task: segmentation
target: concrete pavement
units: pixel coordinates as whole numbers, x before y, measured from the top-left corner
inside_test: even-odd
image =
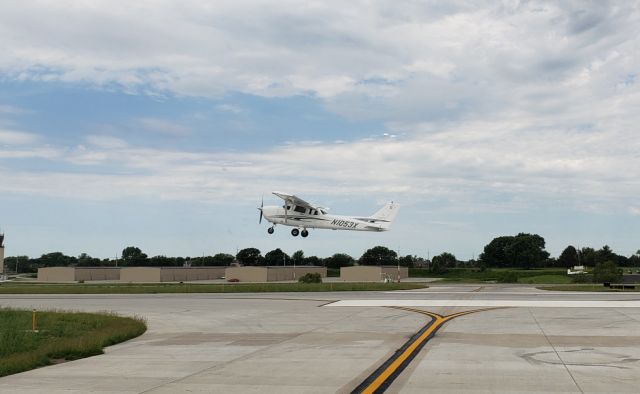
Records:
[[[471,308],[451,305],[452,301],[487,302],[542,301],[555,303],[554,307],[529,306],[492,310],[459,317],[446,323],[386,391],[413,393],[422,392],[454,393],[467,392],[546,392],[569,393],[592,392],[640,392],[640,307],[613,307],[620,302],[638,302],[639,293],[588,293],[541,292],[532,288],[497,286],[450,286],[403,292],[375,292],[234,294],[91,295],[0,295],[0,305],[27,308],[97,311],[107,310],[146,317],[150,329],[143,336],[107,349],[106,354],[34,370],[0,379],[0,392],[25,393],[79,393],[272,392],[350,392],[430,320],[427,316],[409,311],[376,306],[323,307],[328,301],[381,300],[390,305],[405,300],[415,303],[440,302],[416,308],[445,315]],[[565,301],[606,302],[589,308],[559,307]]]

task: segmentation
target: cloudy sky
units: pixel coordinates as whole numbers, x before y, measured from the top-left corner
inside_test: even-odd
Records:
[[[195,256],[258,246],[264,253],[275,248],[322,256],[344,251],[357,257],[367,248],[378,245],[425,257],[449,250],[462,260],[476,257],[494,236],[527,232],[541,234],[555,257],[568,245],[600,247],[605,244],[628,256],[640,248],[640,4],[636,1],[473,1],[161,1],[4,1],[0,2],[0,229],[6,233],[6,255],[35,255],[55,251],[112,258],[127,245],[137,245],[149,254]],[[403,205],[393,231],[384,233],[313,231],[308,239],[294,238],[281,226],[270,237],[257,221],[261,195],[267,204],[279,203],[272,190],[287,191],[343,214],[369,215],[390,199]]]

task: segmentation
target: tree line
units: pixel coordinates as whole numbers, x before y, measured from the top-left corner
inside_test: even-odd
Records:
[[[336,268],[356,265],[395,265],[425,268],[436,274],[443,273],[452,268],[477,268],[481,270],[488,268],[509,268],[528,269],[549,267],[568,268],[578,265],[595,266],[600,263],[611,262],[620,267],[640,266],[640,250],[628,257],[616,254],[606,245],[597,250],[590,247],[576,248],[570,245],[565,248],[558,258],[551,257],[545,249],[545,239],[537,234],[520,233],[513,236],[501,236],[493,239],[484,249],[477,260],[458,260],[451,252],[444,252],[429,260],[413,255],[398,256],[396,252],[384,246],[376,246],[367,250],[357,259],[345,253],[336,253],[329,257],[306,256],[301,249],[290,255],[278,248],[263,254],[258,248],[246,248],[238,251],[236,255],[220,253],[209,256],[189,257],[170,257],[161,255],[150,257],[137,247],[131,246],[124,248],[120,258],[102,259],[92,257],[86,253],[76,256],[68,256],[60,252],[47,253],[37,258],[30,258],[26,256],[14,256],[5,258],[6,271],[17,271],[21,273],[37,272],[37,268],[59,266],[106,267],[149,266],[228,266],[234,263],[251,266],[312,265]]]

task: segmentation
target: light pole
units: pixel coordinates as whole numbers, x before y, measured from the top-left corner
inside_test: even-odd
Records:
[[[400,283],[400,249],[398,246],[397,264],[397,282]]]

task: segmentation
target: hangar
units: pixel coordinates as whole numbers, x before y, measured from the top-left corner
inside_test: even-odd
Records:
[[[46,267],[38,269],[38,281],[47,282],[102,281],[141,282],[173,282],[220,279],[224,277],[225,267]]]
[[[215,267],[47,267],[38,269],[38,281],[46,282],[103,281],[117,281],[131,283],[142,283],[179,282],[213,280],[219,279],[236,280],[240,282],[263,282],[294,281],[308,273],[318,273],[325,279],[327,275],[327,267],[313,266],[266,266],[222,267]],[[408,277],[408,267],[386,266],[354,266],[340,268],[340,280],[344,282],[371,282],[394,281]],[[0,248],[0,257],[4,249]]]
[[[122,267],[119,278],[121,282],[178,282],[221,279],[225,276],[225,267]]]
[[[38,281],[49,282],[61,282],[84,281],[111,281],[120,279],[120,268],[114,267],[46,267],[38,269]]]
[[[227,267],[225,274],[227,280],[237,280],[240,282],[261,282],[284,281],[290,281],[295,280],[308,273],[319,273],[324,279],[327,275],[327,271],[326,267],[314,266],[299,266],[295,267],[291,266],[246,266],[242,267]]]
[[[340,267],[340,280],[346,282],[370,282],[395,281],[408,277],[408,267],[388,266],[352,266],[350,267]]]

